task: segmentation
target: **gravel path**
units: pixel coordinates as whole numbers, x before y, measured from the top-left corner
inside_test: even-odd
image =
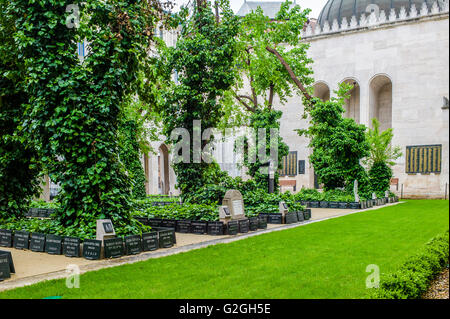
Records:
[[[428,291],[424,294],[423,299],[449,299],[449,270],[447,267],[432,283]]]

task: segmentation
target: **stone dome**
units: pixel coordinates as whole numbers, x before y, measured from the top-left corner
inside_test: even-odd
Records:
[[[429,10],[436,0],[329,0],[322,10],[318,19],[318,23],[322,28],[326,20],[331,26],[335,18],[340,25],[342,20],[346,16],[348,23],[354,15],[358,21],[363,13],[367,15],[373,11],[378,5],[379,11],[384,10],[386,16],[388,16],[392,8],[396,9],[397,16],[402,6],[403,8],[404,6],[408,13],[413,3],[418,11],[422,8],[423,3],[426,3]],[[438,4],[442,7],[442,0],[437,0]]]

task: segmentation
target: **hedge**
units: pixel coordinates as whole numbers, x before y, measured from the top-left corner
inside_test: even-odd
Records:
[[[419,253],[411,257],[401,266],[399,270],[383,277],[381,281],[378,289],[372,289],[369,293],[369,298],[376,299],[419,299],[428,289],[432,280],[437,276],[448,263],[449,253],[449,232],[448,230],[443,234],[439,235],[431,240]]]

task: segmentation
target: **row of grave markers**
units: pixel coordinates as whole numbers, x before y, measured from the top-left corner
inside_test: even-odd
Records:
[[[24,231],[15,231],[0,229],[0,246],[5,247],[11,247],[22,250],[30,250],[34,252],[44,252],[54,255],[64,255],[67,257],[83,257],[89,260],[97,260],[102,258],[102,240],[87,239],[82,242],[80,238],[38,233],[31,233]],[[168,248],[173,246],[176,241],[174,231],[169,229],[163,229],[153,232],[129,236],[104,239],[104,252],[105,258],[114,258],[126,255],[138,254],[145,251],[152,251],[161,248]]]

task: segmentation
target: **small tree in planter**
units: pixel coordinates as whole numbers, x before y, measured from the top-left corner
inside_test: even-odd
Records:
[[[393,174],[391,166],[395,165],[395,160],[402,156],[401,148],[398,146],[392,146],[393,133],[393,129],[391,128],[381,132],[379,128],[380,124],[378,120],[374,118],[372,121],[372,129],[369,129],[366,135],[367,140],[370,146],[370,154],[366,161],[369,167],[369,175],[371,188],[377,193],[378,197],[384,197],[385,191],[389,190],[390,180],[392,178]]]

